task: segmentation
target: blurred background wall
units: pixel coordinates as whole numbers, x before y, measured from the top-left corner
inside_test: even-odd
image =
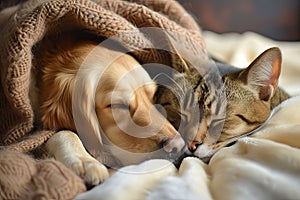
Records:
[[[205,30],[210,30],[218,33],[235,32],[242,33],[248,31],[253,31],[276,40],[295,41],[300,41],[300,0],[176,0],[179,2],[193,15],[201,27]],[[8,6],[14,5],[25,0],[0,0],[0,10]]]
[[[218,33],[235,32],[241,33],[248,31],[253,31],[276,40],[280,40],[291,41],[300,40],[300,0],[176,0],[179,2],[193,15],[201,27],[205,30],[210,30]]]

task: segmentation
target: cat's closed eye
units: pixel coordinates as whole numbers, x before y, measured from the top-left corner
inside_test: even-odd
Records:
[[[172,104],[169,102],[166,102],[159,104],[164,107],[166,106],[170,106]]]
[[[224,123],[225,119],[223,118],[214,118],[216,119],[212,119],[211,124],[215,126],[219,125]]]
[[[178,112],[173,112],[171,111],[169,112],[168,113],[168,118],[171,124],[173,124],[173,126],[177,129],[179,129],[179,127],[181,123],[181,118],[180,114],[176,113]]]
[[[172,104],[169,102],[164,102],[159,104],[158,105],[160,106],[156,106],[157,110],[163,115],[167,115],[166,117],[175,128],[178,129],[180,125],[181,121],[181,114],[178,109],[174,109]]]
[[[241,114],[234,115],[236,116],[236,117],[242,121],[243,121],[248,124],[250,125],[251,124],[255,124],[260,123],[260,122],[253,120],[252,120]]]
[[[221,133],[221,131],[222,131],[225,120],[225,118],[216,118],[212,119],[210,123],[209,130],[210,134],[214,134],[213,135]]]

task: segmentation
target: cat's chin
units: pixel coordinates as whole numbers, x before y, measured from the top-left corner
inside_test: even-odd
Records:
[[[189,157],[194,157],[198,158],[204,162],[204,163],[208,164],[211,158],[216,152],[217,151],[213,150],[206,145],[200,145],[195,152],[191,152],[190,150],[186,149],[186,151],[174,160],[172,161],[174,165],[178,168],[179,168],[184,158]]]
[[[216,153],[216,150],[213,150],[212,148],[205,144],[203,144],[199,146],[198,147],[194,153],[193,151],[193,156],[194,156],[200,159],[205,163],[208,163],[213,155]]]

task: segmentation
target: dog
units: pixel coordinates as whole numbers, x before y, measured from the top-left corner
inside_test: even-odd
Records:
[[[107,163],[112,160],[116,160],[123,165],[137,163],[152,158],[164,158],[173,159],[185,149],[185,142],[177,131],[155,107],[153,100],[156,89],[156,84],[133,56],[123,53],[117,49],[112,48],[99,44],[99,39],[87,34],[73,32],[62,34],[54,34],[42,40],[32,50],[34,55],[30,96],[35,115],[35,120],[40,128],[58,130],[45,144],[47,152],[83,178],[87,184],[97,185],[102,182],[109,176]]]

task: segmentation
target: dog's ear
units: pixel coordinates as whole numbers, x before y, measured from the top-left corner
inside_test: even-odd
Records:
[[[79,70],[77,74],[76,80],[74,86],[72,101],[72,105],[73,117],[78,135],[89,152],[98,152],[102,149],[103,143],[102,145],[102,140],[100,132],[100,127],[95,109],[95,100],[94,100],[98,82],[97,77],[97,72],[96,75],[93,71],[83,70]]]
[[[74,123],[72,115],[72,101],[71,103],[72,98],[71,96],[73,88],[73,84],[72,79],[66,78],[56,79],[55,81],[51,81],[56,74],[54,74],[55,70],[48,70],[47,73],[43,79],[42,89],[39,92],[39,96],[41,103],[40,109],[39,113],[41,113],[41,121],[44,128],[54,130],[68,129],[74,131],[75,131]],[[55,62],[53,65],[55,66]]]

